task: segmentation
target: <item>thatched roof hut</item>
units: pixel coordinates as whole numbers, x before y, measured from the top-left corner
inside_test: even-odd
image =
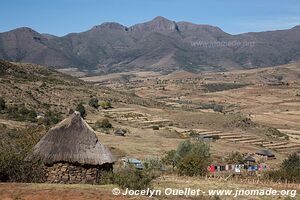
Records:
[[[117,136],[125,136],[125,132],[126,133],[123,129],[119,128],[113,133]]]
[[[256,161],[257,160],[253,157],[249,155],[248,156],[244,158],[244,162],[245,161],[250,163],[251,162],[255,163]]]
[[[270,150],[266,149],[260,149],[262,150],[258,150],[256,153],[257,155],[262,156],[269,158],[275,158],[275,156]]]
[[[91,127],[80,117],[80,113],[75,112],[47,132],[41,140],[35,145],[33,152],[34,155],[40,157],[45,165],[51,168],[50,171],[57,171],[61,174],[61,167],[66,168],[69,173],[70,171],[70,167],[82,173],[83,172],[87,173],[87,170],[94,171],[94,175],[97,176],[99,170],[111,169],[115,159],[111,153],[98,139]],[[85,182],[82,179],[86,178],[86,174],[84,174],[79,182]],[[71,182],[68,180],[62,181],[58,180],[60,182]],[[70,176],[68,173],[65,177]],[[57,182],[53,180],[49,182]],[[91,179],[96,177],[90,177]]]

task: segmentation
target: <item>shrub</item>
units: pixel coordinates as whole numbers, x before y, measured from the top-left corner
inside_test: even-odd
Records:
[[[95,126],[96,128],[100,128],[109,129],[113,127],[112,125],[107,118],[105,118],[101,121],[96,121]]]
[[[218,112],[223,112],[224,108],[224,106],[219,104],[217,104],[214,102],[212,103],[205,103],[201,104],[199,108],[202,109],[213,109],[213,111]]]
[[[31,128],[27,130],[22,130],[22,133],[16,130],[1,130],[1,134],[0,138],[2,143],[0,147],[0,182],[41,182],[43,178],[43,169],[42,164],[38,158],[32,158],[30,161],[26,158],[31,154],[31,150],[36,142],[38,141],[41,136],[39,133],[40,131],[38,128]]]
[[[267,136],[270,136],[278,138],[278,137],[282,137],[287,140],[289,139],[289,136],[284,133],[281,132],[277,129],[272,127],[268,127],[270,128],[267,128],[266,133]]]
[[[204,92],[215,92],[228,90],[241,88],[247,86],[247,84],[243,84],[229,83],[209,83],[204,85],[203,84],[203,88]]]
[[[97,109],[99,106],[99,102],[97,98],[91,98],[89,102],[89,106],[90,106]]]
[[[110,102],[106,101],[102,101],[101,103],[100,101],[100,106],[104,109],[108,109],[112,107]]]
[[[225,159],[228,164],[237,164],[235,163],[243,164],[244,162],[244,158],[243,154],[240,154],[242,153],[235,151],[237,152],[231,152]]]
[[[7,113],[9,118],[20,121],[26,121],[26,120],[31,122],[35,122],[38,120],[36,119],[37,115],[36,111],[34,110],[29,109],[23,106],[12,106],[7,109]]]
[[[203,175],[205,174],[207,170],[207,166],[205,162],[203,162],[202,158],[194,155],[192,154],[188,154],[182,158],[177,167],[178,167],[179,176],[180,175],[185,175],[190,176],[199,175]]]
[[[191,130],[189,133],[190,138],[191,137],[195,137],[199,136],[199,132],[198,134],[195,130]]]
[[[151,187],[151,182],[155,177],[156,179],[156,174],[151,171],[147,170],[140,170],[136,169],[133,167],[128,167],[130,168],[126,168],[120,169],[114,172],[106,172],[102,175],[100,184],[116,184],[123,189],[128,188],[134,190],[141,190],[146,189]]]
[[[82,102],[78,104],[75,110],[79,112],[80,112],[81,117],[84,118],[85,118],[87,114],[86,113],[85,107],[84,106]]]
[[[204,175],[207,173],[207,168],[211,162],[210,150],[208,146],[203,142],[202,141],[198,141],[194,143],[192,143],[189,141],[182,141],[178,146],[176,151],[169,151],[163,159],[164,163],[169,164],[170,164],[177,169],[179,175],[185,175],[189,176]]]
[[[5,109],[5,102],[4,98],[0,97],[0,111]]]
[[[49,110],[50,111],[47,111],[44,117],[43,122],[44,124],[48,126],[56,124],[61,121],[61,116],[57,113],[55,113]]]
[[[276,181],[284,181],[286,180],[290,182],[294,182],[299,183],[300,181],[300,156],[296,153],[294,153],[290,155],[289,154],[288,158],[283,161],[279,170],[271,171],[267,173],[268,178],[269,178]]]
[[[165,153],[167,154],[162,158],[162,162],[167,165],[171,165],[174,169],[175,168],[177,163],[176,156],[176,150],[172,150]]]
[[[298,154],[294,153],[290,155],[289,156],[289,157],[283,161],[281,168],[285,174],[285,178],[290,181],[295,182],[300,182],[300,156]]]
[[[145,167],[146,170],[161,170],[163,167],[163,163],[161,159],[159,158],[152,157],[152,158],[145,159],[143,163]]]
[[[159,126],[152,126],[152,129],[155,130],[159,130]]]
[[[4,67],[1,63],[0,66],[0,76],[3,75],[7,74],[6,73],[6,70],[5,65]]]
[[[275,77],[278,81],[282,81],[284,77],[282,76],[284,75],[275,75]]]
[[[215,105],[213,109],[215,112],[222,112],[224,107],[221,105]]]

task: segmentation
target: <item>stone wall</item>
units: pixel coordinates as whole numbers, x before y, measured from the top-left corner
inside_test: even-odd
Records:
[[[99,183],[101,176],[101,172],[106,171],[112,170],[112,164],[107,164],[99,166],[83,165],[77,165],[66,163],[57,163],[50,166],[45,166],[45,182],[50,183],[67,183],[71,184],[80,183],[88,183],[92,184]]]

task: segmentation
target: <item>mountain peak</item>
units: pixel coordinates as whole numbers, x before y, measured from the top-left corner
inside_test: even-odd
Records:
[[[21,28],[17,28],[13,30],[7,32],[21,33],[24,34],[39,34],[39,33],[32,29],[28,27],[19,27]]]
[[[150,21],[157,22],[172,22],[172,21],[166,18],[161,16],[158,16],[154,18]]]
[[[156,17],[150,21],[144,23],[133,25],[135,26],[130,27],[131,30],[136,31],[167,31],[165,30],[171,31],[178,30],[178,29],[177,25],[175,21],[172,21],[160,16],[158,16]]]
[[[95,29],[110,29],[121,30],[125,30],[128,28],[126,27],[121,24],[114,22],[106,22],[104,23],[100,24],[102,25],[97,25],[92,28]]]

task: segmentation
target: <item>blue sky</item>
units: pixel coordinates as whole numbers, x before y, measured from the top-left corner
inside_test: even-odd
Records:
[[[0,32],[7,31],[19,27],[29,27],[41,33],[48,33],[61,36],[71,32],[80,32],[85,31],[96,25],[106,22],[118,22],[124,25],[128,26],[150,20],[156,16],[162,16],[175,21],[187,21],[199,24],[208,24],[220,27],[226,32],[233,34],[248,32],[270,30],[286,29],[300,24],[300,0],[252,0],[248,1],[238,0],[47,0],[1,0],[0,4],[1,8],[0,17]]]

